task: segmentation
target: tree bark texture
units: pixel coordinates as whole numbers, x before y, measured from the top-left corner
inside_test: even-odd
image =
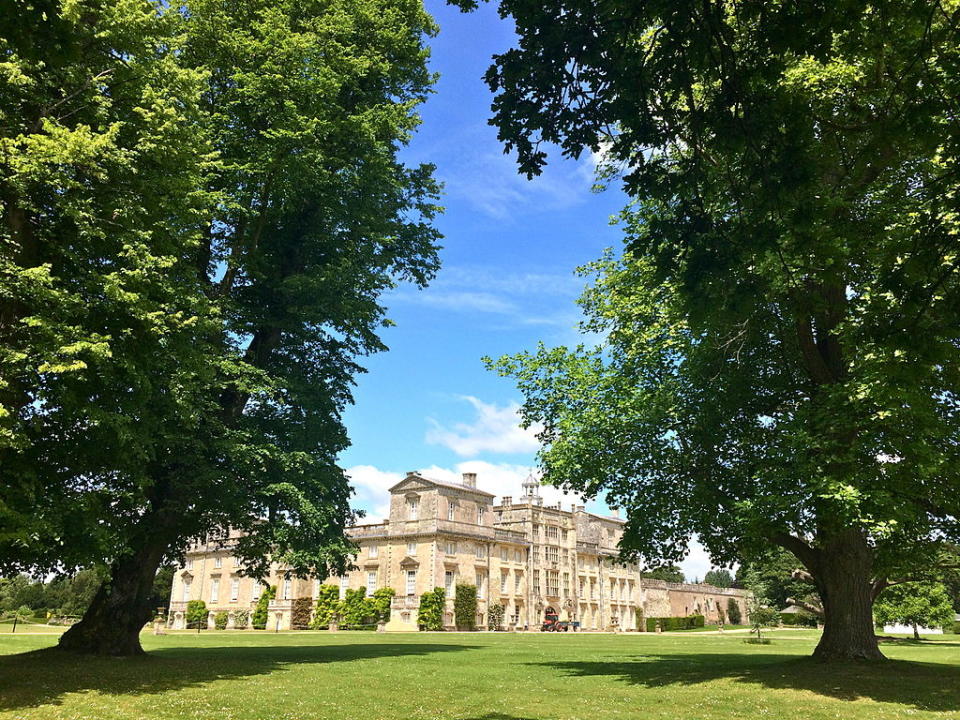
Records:
[[[842,530],[828,539],[818,550],[813,576],[822,601],[824,614],[824,631],[814,653],[815,658],[826,661],[841,660],[880,660],[885,658],[879,648],[874,629],[872,609],[873,605],[872,550],[861,532],[854,530]]]
[[[146,535],[132,553],[124,555],[112,565],[110,575],[101,585],[83,618],[64,633],[59,642],[60,649],[86,654],[114,656],[127,656],[144,654],[139,635],[145,624],[153,617],[155,610],[151,605],[154,579],[168,545],[163,535]]]

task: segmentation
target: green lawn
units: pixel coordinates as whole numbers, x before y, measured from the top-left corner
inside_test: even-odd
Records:
[[[773,645],[744,645],[743,635],[725,635],[455,634],[295,633],[213,632],[144,636],[148,657],[132,659],[80,659],[46,649],[55,643],[54,635],[0,635],[0,718],[193,718],[286,720],[320,718],[347,720],[446,718],[481,720],[518,720],[532,718],[658,718],[702,720],[717,718],[827,719],[960,718],[960,638],[952,635],[921,643],[898,641],[883,645],[890,662],[877,665],[818,665],[807,658],[817,638],[811,630],[772,631]]]

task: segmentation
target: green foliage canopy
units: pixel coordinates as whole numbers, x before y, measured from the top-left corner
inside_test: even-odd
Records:
[[[703,582],[709,584],[722,588],[728,588],[733,585],[734,579],[729,570],[723,569],[712,569],[705,574]]]
[[[810,572],[827,605],[821,657],[879,657],[866,609],[885,579],[927,562],[937,541],[957,538],[960,369],[956,360],[960,336],[960,180],[960,130],[953,99],[960,95],[960,9],[954,4],[821,2],[776,4],[554,0],[534,5],[517,0],[500,0],[500,12],[517,20],[518,46],[497,57],[486,78],[496,93],[494,122],[525,173],[538,174],[551,142],[572,158],[588,150],[602,155],[607,179],[620,175],[633,202],[622,215],[628,248],[621,258],[610,254],[587,270],[597,279],[582,299],[587,329],[603,339],[603,348],[546,349],[501,360],[497,369],[516,378],[526,397],[524,419],[544,424],[542,465],[553,484],[591,496],[605,490],[609,502],[628,511],[623,550],[653,561],[679,559],[694,533],[722,565],[775,544],[792,551]]]
[[[352,519],[350,488],[335,459],[348,443],[342,419],[362,357],[385,349],[377,333],[388,323],[380,296],[403,281],[423,287],[437,270],[436,186],[430,166],[406,166],[397,155],[420,121],[416,111],[432,84],[424,39],[436,29],[420,3],[403,0],[248,0],[225,4],[211,0],[90,2],[25,5],[0,22],[0,317],[0,566],[16,571],[105,564],[111,573],[84,620],[62,637],[65,647],[119,654],[138,651],[137,632],[150,612],[143,568],[178,558],[192,540],[230,528],[244,533],[234,551],[248,574],[264,577],[272,560],[282,562],[297,576],[343,572],[354,546],[342,534]]]
[[[913,626],[916,635],[918,627],[940,628],[952,628],[955,614],[952,601],[944,585],[940,583],[927,583],[909,582],[895,585],[887,588],[879,595],[874,606],[874,615],[877,625],[899,624]]]

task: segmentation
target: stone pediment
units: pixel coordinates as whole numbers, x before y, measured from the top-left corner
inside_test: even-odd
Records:
[[[427,480],[418,476],[408,476],[390,488],[389,492],[395,494],[403,492],[421,492],[430,490],[434,488],[434,484]]]
[[[402,559],[400,563],[401,568],[414,568],[419,567],[419,563],[414,557],[407,556]]]
[[[183,581],[188,582],[192,580],[194,576],[189,570],[183,570],[181,573],[181,577]]]

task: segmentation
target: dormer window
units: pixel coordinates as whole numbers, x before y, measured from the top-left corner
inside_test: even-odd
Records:
[[[415,496],[407,497],[407,514],[408,520],[417,520],[419,515],[419,498]]]

